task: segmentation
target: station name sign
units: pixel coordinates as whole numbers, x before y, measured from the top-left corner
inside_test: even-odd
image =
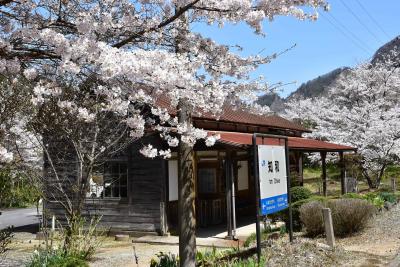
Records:
[[[264,215],[271,214],[284,209],[288,207],[287,183],[286,158],[285,146],[263,145],[258,145],[258,158],[259,172],[260,194],[260,200],[261,214]]]

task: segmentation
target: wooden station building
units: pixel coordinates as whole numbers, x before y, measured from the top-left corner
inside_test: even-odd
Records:
[[[353,152],[355,148],[302,137],[304,133],[311,132],[302,126],[278,116],[259,116],[242,111],[225,108],[222,116],[217,120],[211,116],[195,117],[193,121],[195,127],[202,128],[212,133],[218,133],[221,137],[213,147],[208,147],[201,142],[195,145],[194,152],[195,162],[194,166],[196,195],[196,217],[198,227],[207,227],[211,225],[227,224],[229,234],[232,227],[233,217],[255,216],[255,183],[253,175],[251,148],[252,133],[260,133],[287,136],[289,149],[291,181],[303,185],[303,153],[310,152],[321,152],[323,189],[326,195],[326,153],[338,152],[341,164],[342,191],[344,184],[344,169],[343,152]],[[151,134],[128,146],[129,147],[105,163],[103,168],[95,175],[99,178],[91,187],[91,192],[87,198],[84,214],[88,215],[93,214],[102,215],[101,225],[108,228],[112,231],[123,231],[135,233],[156,233],[162,235],[177,227],[178,173],[178,165],[176,152],[172,153],[172,158],[166,160],[158,158],[152,159],[143,157],[139,151],[143,144],[150,143],[157,147],[166,146],[157,134]],[[49,213],[61,217],[63,212],[56,203],[46,202],[46,208]]]

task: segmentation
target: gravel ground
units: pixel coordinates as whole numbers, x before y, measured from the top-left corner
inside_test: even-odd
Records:
[[[316,239],[312,240],[298,236],[293,244],[289,244],[286,237],[270,243],[264,251],[268,259],[267,266],[297,266],[301,267],[318,266],[386,266],[398,254],[400,247],[400,205],[396,205],[389,211],[383,211],[373,218],[368,226],[362,233],[346,238],[336,240],[337,246],[334,251],[324,245],[325,239]],[[140,243],[116,242],[111,238],[107,238],[90,263],[91,267],[114,267],[149,266],[150,260],[160,251],[178,254],[178,245],[153,245]],[[41,245],[40,241],[34,240],[34,235],[27,233],[16,233],[11,249],[4,258],[0,258],[0,267],[7,266],[24,266],[37,246]],[[136,264],[135,254],[137,258]]]
[[[291,245],[286,238],[284,240],[280,240],[273,243],[263,251],[266,254],[268,259],[266,265],[266,266],[277,267],[296,266],[300,267],[323,266],[341,266],[342,260],[346,259],[346,260],[350,259],[352,255],[339,246],[333,250],[328,246],[322,243],[316,241],[303,238],[296,238]]]
[[[40,242],[34,240],[35,236],[29,233],[17,233],[14,235],[14,239],[10,247],[10,250],[6,252],[7,253],[0,258],[0,267],[20,267],[25,265],[25,264],[30,258],[35,246],[40,244]]]
[[[148,267],[150,263],[151,259],[155,257],[155,254],[161,251],[167,253],[178,254],[178,246],[164,245],[152,245],[141,243],[119,242],[110,241],[106,241],[102,248],[98,250],[94,258],[90,263],[90,267],[120,267],[124,266],[129,267],[140,267],[144,266]]]
[[[350,237],[337,240],[337,243],[348,251],[358,252],[361,256],[356,258],[360,258],[359,262],[355,262],[361,266],[386,266],[400,251],[400,204],[393,207],[390,211],[382,211],[372,219],[366,229],[359,234]]]

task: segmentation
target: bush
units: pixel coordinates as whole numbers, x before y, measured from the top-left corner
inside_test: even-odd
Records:
[[[33,256],[30,261],[26,266],[29,267],[44,267],[42,266],[51,267],[87,267],[89,266],[84,259],[74,256],[65,254],[62,250],[53,250],[41,250],[35,251]]]
[[[217,250],[214,246],[211,251],[206,251],[204,252],[198,251],[196,255],[196,266],[199,267],[248,267],[265,266],[265,257],[262,255],[260,259],[260,264],[258,264],[256,256],[247,255],[243,256],[241,251],[237,249]]]
[[[379,191],[378,196],[386,202],[395,203],[397,203],[398,198],[397,197],[394,193],[388,192],[380,192]]]
[[[369,203],[373,205],[378,209],[382,209],[384,206],[385,199],[380,195],[382,193],[369,192],[369,193],[362,195],[363,194],[352,193],[348,193],[342,196],[342,198],[347,199],[360,199],[368,201]],[[393,194],[392,194],[396,199],[397,201],[397,197]],[[391,198],[388,196],[383,196],[389,198]]]
[[[364,200],[358,199],[338,199],[336,200],[332,200],[327,203],[328,207],[331,208],[334,231],[335,235],[340,236],[345,236],[357,232],[361,230],[367,225],[368,221],[373,215],[375,212],[375,207],[371,204]]]
[[[64,242],[64,251],[69,255],[87,260],[88,260],[92,257],[99,246],[100,246],[103,239],[101,230],[100,232],[97,226],[101,219],[101,216],[93,216],[87,224],[85,217],[75,217],[73,221],[69,221],[67,229],[61,228],[60,231],[61,241]]]
[[[178,267],[179,265],[179,258],[173,254],[169,253],[168,254],[161,252],[160,251],[157,255],[156,253],[157,259],[151,259],[150,267]]]
[[[281,228],[277,228],[273,230],[270,228],[265,228],[261,230],[261,240],[267,240],[267,239],[270,234],[270,233],[277,232],[279,232],[281,236],[282,235],[286,233],[286,227],[284,226],[279,227]],[[248,247],[254,243],[256,242],[256,233],[253,233],[248,236],[243,244],[244,247]]]
[[[372,217],[376,210],[375,206],[365,200],[353,198],[346,198],[342,199],[335,199],[329,200],[326,204],[316,201],[303,204],[300,209],[300,215],[301,221],[305,229],[306,234],[310,236],[316,236],[324,233],[324,223],[322,213],[322,209],[325,205],[330,208],[332,213],[333,226],[335,235],[340,236],[345,236],[362,230],[367,224],[369,219]]]
[[[312,196],[312,197],[305,199],[292,203],[292,213],[293,231],[301,231],[302,228],[302,224],[300,218],[300,208],[302,205],[312,201],[319,201],[323,203],[327,201],[327,197],[317,196]],[[285,222],[285,223],[288,229],[289,225],[289,222],[288,209],[285,209],[285,210],[278,212],[275,216],[280,218],[281,220]]]
[[[302,205],[299,210],[300,215],[300,219],[304,226],[306,235],[313,237],[318,235],[324,232],[324,224],[322,212],[322,208],[324,208],[324,206],[321,202],[317,201],[312,201]]]
[[[370,203],[376,207],[376,208],[381,209],[384,207],[384,203],[385,201],[377,194],[379,193],[371,192],[364,195],[363,194],[363,199],[367,200]]]
[[[292,203],[302,200],[310,198],[312,196],[312,192],[308,189],[304,187],[300,186],[295,186],[297,187],[293,187],[290,189],[291,193],[291,199]]]

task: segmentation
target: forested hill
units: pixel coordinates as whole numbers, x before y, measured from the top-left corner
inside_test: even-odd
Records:
[[[371,61],[373,63],[377,62],[377,61],[382,59],[385,55],[387,55],[394,49],[400,49],[400,36],[398,36],[392,40],[381,47],[376,51]],[[398,58],[399,59],[400,61],[400,58]]]
[[[291,99],[302,98],[317,97],[326,94],[330,86],[333,85],[338,78],[340,74],[345,73],[351,69],[348,67],[342,67],[333,70],[327,73],[300,85],[300,87],[286,98],[282,98],[275,93],[268,94],[260,97],[258,104],[270,106],[271,110],[277,113],[283,113],[285,108],[285,103]],[[386,55],[388,55],[391,50],[396,49],[400,49],[400,36],[398,36],[381,47],[376,51],[371,60],[372,63],[376,62],[382,59]]]
[[[269,106],[271,110],[277,113],[281,113],[284,112],[286,102],[292,99],[298,98],[302,98],[317,97],[326,94],[327,89],[330,87],[341,73],[349,69],[350,68],[345,67],[343,68],[338,68],[330,72],[320,76],[314,79],[302,84],[297,90],[292,93],[285,99],[280,97],[277,93],[273,93],[267,94],[261,97],[258,101],[259,104]]]
[[[299,88],[288,96],[288,99],[291,99],[301,97],[308,98],[313,97],[317,97],[321,95],[325,95],[327,89],[335,82],[339,75],[349,69],[347,66],[342,68],[338,68],[330,72],[320,76],[314,79],[302,84]]]

